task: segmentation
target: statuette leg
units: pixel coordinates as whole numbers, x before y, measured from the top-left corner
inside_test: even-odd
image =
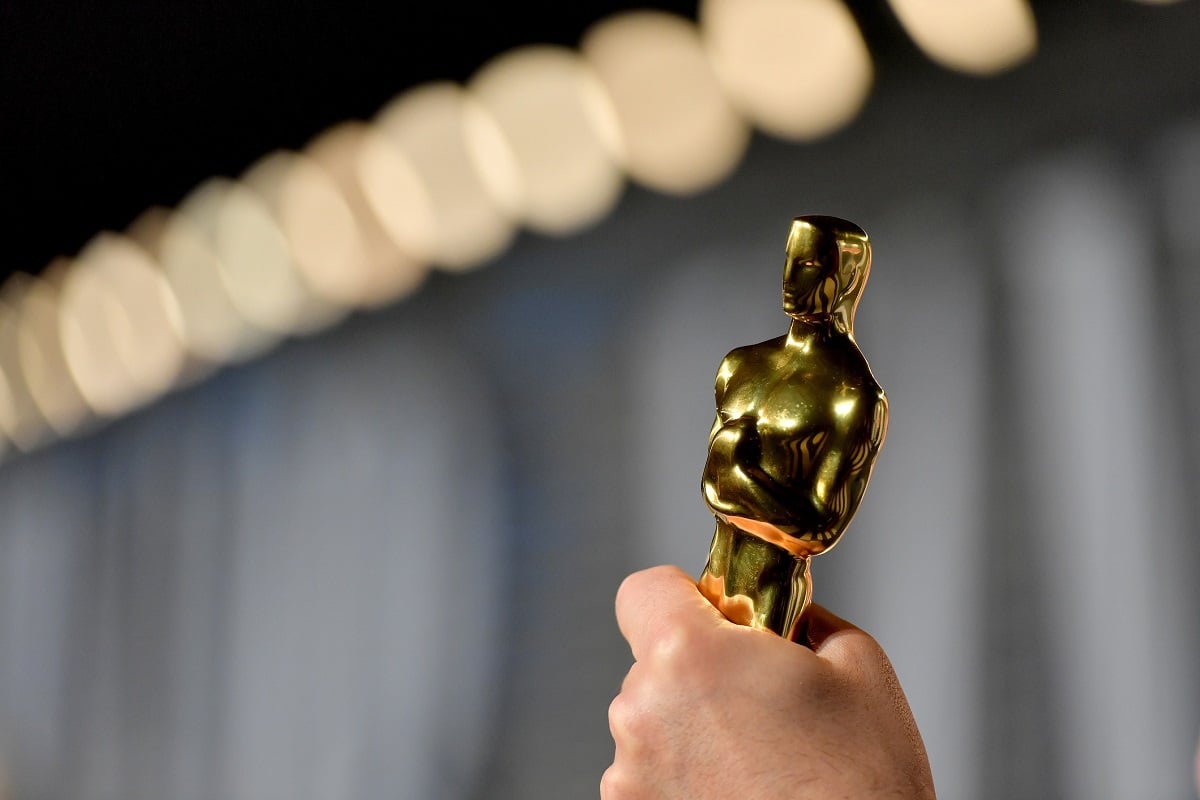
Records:
[[[798,641],[801,618],[811,596],[810,558],[795,556],[783,549],[741,530],[722,520],[718,520],[711,546],[708,561],[699,581],[699,589],[727,618],[736,623],[773,632],[785,638]]]

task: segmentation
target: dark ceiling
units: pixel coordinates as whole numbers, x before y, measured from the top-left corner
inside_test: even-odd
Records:
[[[257,158],[276,147],[299,147],[322,129],[345,119],[369,117],[400,90],[429,79],[465,79],[488,58],[517,45],[544,42],[574,45],[590,23],[616,11],[648,6],[695,16],[696,0],[607,1],[515,0],[502,4],[481,2],[372,4],[361,0],[139,0],[87,5],[70,0],[1,0],[0,17],[0,277],[17,270],[38,272],[56,255],[74,253],[99,229],[122,229],[149,205],[174,205],[196,184],[212,174],[236,175]],[[904,35],[883,0],[851,2],[882,74],[926,63]],[[1071,4],[1035,3],[1040,23],[1069,24]],[[1153,13],[1137,3],[1114,0],[1108,14]]]
[[[369,117],[401,89],[430,79],[465,79],[488,58],[517,45],[544,42],[573,45],[592,22],[619,10],[650,6],[694,17],[696,0],[607,1],[515,0],[505,3],[463,2],[374,4],[360,0],[170,0],[135,0],[87,5],[69,0],[2,0],[0,14],[0,276],[18,270],[39,272],[55,255],[75,253],[97,230],[123,228],[149,205],[173,205],[201,180],[214,174],[236,174],[264,153],[279,147],[299,147],[320,130],[345,119]],[[869,22],[880,18],[883,2],[860,4],[856,11]]]

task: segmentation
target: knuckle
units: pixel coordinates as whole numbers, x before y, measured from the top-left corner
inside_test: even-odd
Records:
[[[599,787],[601,800],[620,800],[615,785],[616,780],[615,775],[615,767],[611,766],[602,774]]]
[[[608,716],[610,731],[615,738],[619,739],[624,737],[628,728],[627,724],[630,714],[630,702],[626,694],[622,693],[617,695],[609,705]]]
[[[648,742],[652,741],[655,735],[654,717],[650,710],[637,702],[627,693],[621,693],[610,703],[608,715],[610,731],[619,749],[631,752],[641,751]]]
[[[648,780],[644,767],[636,765],[631,766],[619,760],[613,763],[602,775],[600,783],[600,800],[651,800],[651,798],[661,798],[662,794],[654,789],[652,780]]]
[[[627,778],[625,773],[615,762],[603,773],[600,783],[600,794],[601,800],[634,800],[637,796],[632,789],[631,783]]]
[[[693,650],[696,645],[696,633],[688,626],[676,624],[661,624],[656,627],[650,646],[651,658],[659,665],[673,671],[688,665],[694,657]]]
[[[641,595],[643,586],[646,578],[646,571],[635,572],[624,578],[618,588],[616,598],[616,602],[618,606],[629,604],[635,598]]]

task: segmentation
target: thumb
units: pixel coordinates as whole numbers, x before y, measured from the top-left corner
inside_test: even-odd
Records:
[[[801,641],[806,644],[815,652],[819,652],[830,640],[839,635],[844,634],[863,633],[857,626],[837,616],[824,607],[815,603],[808,606],[804,614],[804,628]]]
[[[820,605],[812,604],[805,613],[805,642],[816,654],[836,667],[854,667],[861,670],[891,672],[890,662],[880,645],[867,633],[848,621],[839,617]]]

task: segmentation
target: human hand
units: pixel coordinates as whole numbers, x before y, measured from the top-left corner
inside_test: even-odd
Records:
[[[616,745],[615,759],[601,780],[601,800],[725,800],[730,797],[841,800],[864,798],[928,799],[935,797],[927,757],[911,713],[887,656],[869,635],[815,605],[807,611],[809,649],[773,635],[730,623],[699,593],[693,579],[676,567],[659,567],[630,575],[617,593],[617,621],[636,659],[609,711],[610,726]]]

